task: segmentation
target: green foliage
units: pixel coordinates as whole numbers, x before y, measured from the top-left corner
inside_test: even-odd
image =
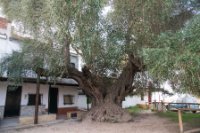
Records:
[[[195,120],[199,120],[200,116],[200,114],[195,114],[187,112],[183,112],[185,113],[182,113],[182,118],[183,122],[189,123],[193,123]],[[172,120],[173,121],[179,122],[178,121],[178,113],[177,112],[173,112],[170,111],[166,112],[162,112],[158,113],[159,116],[168,118]]]
[[[198,128],[200,126],[199,122],[200,124],[200,114],[198,113],[194,113],[196,114],[189,112],[183,112],[182,115],[182,119],[185,124],[187,124],[186,127],[189,126],[187,127],[194,128]],[[178,121],[178,113],[176,112],[166,111],[168,112],[160,112],[159,111],[158,116],[166,118],[168,118],[172,121],[177,123]]]
[[[148,1],[140,0],[142,1],[134,0],[127,0],[123,1],[114,1],[114,7],[116,10],[111,17],[114,26],[115,26],[117,30],[122,32],[121,34],[124,36],[122,41],[124,41],[125,45],[125,50],[130,53],[131,52],[135,54],[141,54],[141,49],[145,47],[151,47],[155,40],[155,37],[159,34],[164,30],[165,30],[165,24],[168,20],[171,14],[172,4],[173,4],[171,0],[159,1],[161,0],[146,0]]]
[[[188,22],[184,28],[179,31],[175,33],[170,33],[161,34],[159,37],[154,49],[146,49],[144,50],[146,55],[145,57],[145,61],[148,67],[150,72],[157,77],[162,80],[166,80],[169,79],[172,81],[172,85],[174,85],[174,87],[182,88],[181,92],[182,91],[187,91],[196,95],[200,95],[200,89],[199,91],[200,84],[199,80],[200,74],[200,53],[199,55],[200,49],[199,43],[200,31],[200,16],[196,15],[193,19]]]
[[[20,0],[0,0],[0,3],[4,11],[10,19],[22,24],[26,33],[32,35],[32,41],[26,41],[21,54],[17,53],[12,54],[14,63],[10,63],[10,68],[16,68],[22,71],[22,68],[29,68],[34,69],[41,67],[48,69],[50,74],[56,76],[62,76],[61,73],[66,72],[65,55],[65,51],[66,45],[70,45],[82,56],[85,63],[90,69],[92,73],[99,75],[103,77],[113,72],[121,72],[122,68],[126,64],[128,55],[131,54],[141,57],[147,69],[155,79],[162,80],[170,79],[176,87],[181,87],[200,96],[199,86],[200,72],[199,73],[200,61],[199,55],[200,49],[199,43],[200,31],[200,17],[197,15],[190,21],[186,23],[184,22],[191,17],[191,12],[186,9],[191,8],[196,8],[199,2],[192,0],[177,1],[171,0],[114,0],[112,1],[92,0]],[[101,15],[104,7],[110,5],[113,10],[105,16]],[[14,72],[21,74],[13,69]],[[15,63],[20,61],[22,63]],[[178,22],[179,26],[176,25]]]
[[[24,40],[23,43],[21,42],[22,51],[15,51],[10,55],[1,60],[1,68],[0,66],[1,72],[1,76],[5,73],[3,72],[7,72],[9,80],[14,82],[14,84],[21,84],[23,81],[23,77],[26,77],[29,72],[26,70],[31,70],[36,71],[36,69],[41,68],[43,68],[44,64],[44,61],[45,53],[44,53],[40,51],[44,51],[44,46],[46,45],[39,45],[41,46],[40,49],[36,48],[35,45],[32,44],[35,43],[33,40]]]
[[[62,61],[64,53],[65,42],[69,43],[74,49],[79,50],[86,64],[90,67],[92,72],[101,75],[106,75],[110,72],[117,72],[121,70],[127,59],[127,54],[131,53],[140,54],[141,48],[144,46],[152,45],[154,40],[154,34],[158,34],[161,30],[161,26],[166,20],[170,10],[170,0],[166,0],[163,2],[159,0],[147,1],[132,1],[128,0],[124,1],[114,1],[111,5],[115,10],[107,15],[111,17],[102,16],[102,11],[107,2],[98,0],[93,1],[89,0],[84,1],[80,0],[69,0],[71,1],[61,0],[57,1],[51,0],[25,0],[11,1],[1,0],[1,4],[5,12],[11,20],[15,20],[23,24],[26,32],[31,34],[37,42],[43,42],[48,46],[47,50],[40,52],[45,53],[51,53],[56,46],[61,55],[59,60]],[[48,63],[52,59],[54,61],[59,58],[50,57]],[[40,49],[40,44],[33,44]],[[159,24],[159,28],[154,28],[158,26]]]
[[[6,58],[2,59],[1,66],[1,77],[6,71],[8,75],[10,81],[14,81],[14,84],[20,84],[22,81],[21,76],[23,75],[23,71],[24,65],[25,64],[21,63],[23,58],[22,54],[17,52],[14,52],[13,55],[15,56],[4,57]],[[14,68],[16,69],[13,69]]]
[[[128,112],[132,114],[136,114],[141,112],[142,110],[139,106],[135,105],[137,106],[134,106],[127,108]]]

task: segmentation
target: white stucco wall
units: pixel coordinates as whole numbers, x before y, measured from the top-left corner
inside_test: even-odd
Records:
[[[85,95],[78,95],[79,91],[77,88],[78,87],[69,86],[65,86],[57,85],[52,87],[58,87],[58,108],[73,107],[83,108],[87,108],[87,104],[86,97]],[[28,103],[28,94],[35,94],[36,92],[36,84],[32,83],[24,83],[22,87],[21,101],[21,105],[27,105]],[[40,94],[42,94],[41,102],[43,106],[44,104],[46,109],[47,107],[48,109],[48,103],[49,85],[47,84],[40,84]],[[4,106],[5,104],[7,90],[8,82],[0,82],[0,106]],[[73,100],[74,104],[70,105],[64,105],[64,101],[63,96],[66,95],[72,95],[74,96]]]
[[[51,86],[57,88],[58,88],[58,108],[76,107],[81,108],[87,108],[87,104],[86,97],[85,95],[78,95],[79,93],[79,89],[78,91],[77,87],[73,86],[69,86],[55,85]],[[75,104],[69,104],[71,105],[67,104],[65,106],[64,101],[64,95],[72,95],[73,97],[73,103]],[[44,92],[46,93],[43,97],[43,102],[46,106],[46,103],[48,106],[48,92],[45,92],[45,90],[49,90],[48,89],[44,89]]]
[[[9,38],[11,35],[11,25],[12,24],[8,23],[7,29],[0,29],[0,33],[2,34],[6,34],[7,35],[7,39],[5,40],[6,39],[1,39],[0,37],[0,58],[3,58],[1,57],[6,56],[10,54],[14,51],[18,51],[20,50],[20,46],[19,42],[12,40],[14,41],[10,41]]]
[[[4,39],[0,39],[0,58],[4,56],[10,55],[13,51],[19,51],[20,49],[20,44],[16,41],[12,40],[14,41],[10,41],[9,39],[5,40]]]
[[[6,97],[7,89],[7,82],[0,82],[0,106],[4,106],[5,104]]]
[[[138,104],[146,104],[144,103],[148,102],[148,96],[144,96],[144,100],[142,101],[140,96],[128,96],[126,97],[125,98],[125,99],[122,103],[122,107],[125,108],[132,106],[134,106]]]
[[[28,103],[28,94],[35,94],[36,92],[36,84],[32,83],[24,83],[22,87],[22,94],[21,101],[21,105],[27,105]],[[49,85],[43,84],[41,84],[40,87],[40,94],[42,94],[41,102],[43,106],[44,104],[46,109],[47,107],[48,109],[48,97]]]
[[[70,57],[70,62],[75,64],[75,68],[79,69],[78,68],[78,56],[74,54],[71,54]]]
[[[58,88],[59,93],[58,98],[58,108],[65,107],[75,107],[80,106],[82,107],[87,106],[86,102],[81,102],[83,101],[87,101],[82,99],[84,99],[84,97],[79,97],[77,88],[76,87],[62,86],[57,86]],[[15,40],[9,40],[9,38],[11,35],[11,23],[9,23],[7,27],[7,29],[0,29],[0,33],[3,34],[5,33],[7,35],[7,39],[0,39],[0,60],[4,57],[5,57],[12,54],[13,51],[20,51],[21,49],[20,44],[21,43]],[[22,87],[22,94],[21,101],[21,105],[27,105],[28,103],[28,94],[35,94],[36,90],[36,84],[30,83],[24,83]],[[48,99],[49,85],[47,85],[41,84],[40,89],[40,94],[42,94],[42,98],[41,101],[43,105],[45,105],[46,108],[48,108]],[[77,55],[76,51],[71,48],[70,47],[71,57],[71,62],[74,63],[75,63],[75,67],[80,70],[81,70],[82,65],[82,61],[81,56]],[[0,106],[5,105],[7,86],[7,84],[3,85],[2,83],[4,82],[0,82]],[[73,95],[74,97],[74,104],[72,105],[64,105],[63,102],[63,95]],[[77,82],[73,80],[69,79],[67,79],[66,82],[68,83],[77,84]],[[30,72],[30,75],[25,75],[28,77],[34,77],[35,79],[35,75]],[[6,71],[5,74],[2,76],[5,77],[7,76]]]
[[[58,108],[73,107],[77,107],[77,103],[78,93],[77,87],[67,86],[55,86],[58,88],[59,94],[58,104]],[[65,105],[64,104],[64,95],[72,95],[73,97],[73,103],[75,104],[67,105],[69,104]]]
[[[8,23],[7,28],[8,29],[4,29],[0,28],[0,35],[2,34],[6,34],[7,38],[6,40],[3,36],[4,39],[0,38],[0,60],[4,57],[5,57],[12,54],[13,51],[20,51],[21,49],[21,45],[20,43],[22,42],[14,40],[10,40],[9,37],[11,37],[11,25],[15,25],[14,24]],[[74,63],[76,68],[79,70],[81,70],[82,65],[81,64],[83,63],[79,61],[82,61],[81,56],[78,55],[75,50],[71,47],[70,46],[70,51],[71,57],[70,55],[71,63]],[[24,37],[28,37],[24,34],[20,34],[20,36]],[[17,28],[16,26],[15,28]]]
[[[152,102],[156,101],[157,102],[161,102],[161,101],[165,102],[165,96],[164,98],[165,95],[161,92],[153,92],[152,95]]]
[[[78,95],[77,104],[78,108],[83,109],[87,109],[87,99],[85,95]]]
[[[78,70],[81,71],[84,64],[83,62],[84,62],[82,57],[79,55],[78,56]]]

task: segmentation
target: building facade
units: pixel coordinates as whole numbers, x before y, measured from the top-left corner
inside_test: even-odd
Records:
[[[78,84],[75,80],[71,79],[56,79],[56,82],[50,81],[47,78],[41,77],[40,85],[39,108],[39,114],[49,114],[54,113],[52,114],[66,115],[66,112],[81,109],[87,109],[87,101],[86,97],[79,88]],[[8,81],[6,73],[0,77],[0,118],[8,117],[25,116],[33,116],[35,111],[36,86],[36,73],[31,70],[27,76],[23,79],[24,81],[22,85],[16,86],[12,83]],[[12,27],[10,22],[4,18],[0,18],[0,59],[9,55],[14,51],[20,51],[20,41],[12,38],[12,32]],[[76,68],[80,70],[82,65],[81,58],[75,51],[71,50],[71,62]]]

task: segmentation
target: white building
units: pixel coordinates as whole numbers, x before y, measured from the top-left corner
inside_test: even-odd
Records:
[[[125,97],[125,99],[122,103],[122,107],[125,108],[131,107],[132,106],[136,106],[138,104],[147,104],[149,100],[148,101],[148,97],[146,94],[142,99],[141,96],[129,96]]]
[[[61,115],[66,115],[68,111],[72,111],[84,108],[85,110],[87,107],[87,102],[86,97],[78,87],[78,83],[72,79],[60,79],[55,83],[51,82],[44,78],[42,78],[40,87],[39,110],[39,114],[55,113]],[[35,108],[36,86],[36,75],[33,71],[28,77],[24,77],[24,83],[20,86],[15,86],[11,85],[6,76],[0,77],[0,118],[8,117],[23,116],[30,116],[34,115]],[[13,51],[20,51],[20,41],[11,39],[11,23],[5,19],[0,17],[0,60],[5,56],[12,54]],[[71,58],[71,62],[74,63],[75,67],[80,70],[81,68],[81,57],[72,50]]]

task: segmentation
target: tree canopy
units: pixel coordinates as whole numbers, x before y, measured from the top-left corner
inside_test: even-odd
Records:
[[[146,50],[148,56],[146,56],[148,65],[150,69],[149,69],[154,75],[160,79],[165,80],[169,79],[175,89],[178,89],[178,91],[187,92],[189,92],[199,96],[199,84],[200,86],[199,77],[200,77],[199,68],[200,59],[199,52],[200,49],[199,44],[199,23],[200,17],[199,15],[195,15],[185,26],[185,27],[178,31],[174,33],[170,32],[164,33],[160,35],[158,40],[155,44],[156,46],[160,46],[153,49],[150,49]],[[151,58],[157,58],[157,59],[153,61],[149,60]]]
[[[22,26],[25,33],[31,36],[30,41],[24,43],[25,47],[30,46],[30,49],[24,49],[23,59],[29,54],[33,62],[39,58],[44,62],[35,63],[35,66],[39,67],[43,64],[43,68],[48,69],[49,76],[71,77],[77,80],[85,93],[91,97],[94,107],[89,115],[92,119],[100,121],[122,121],[128,117],[124,111],[119,108],[125,96],[135,91],[137,87],[135,81],[138,74],[148,70],[153,79],[161,81],[170,80],[175,88],[183,88],[198,95],[199,79],[200,75],[199,70],[199,26],[200,24],[198,12],[199,0],[189,0],[112,0],[108,1],[96,0],[19,0],[0,0],[5,13],[9,18]],[[74,48],[82,57],[85,63],[81,72],[70,67],[70,47]],[[115,80],[109,80],[114,74],[117,75]],[[110,9],[107,14],[102,13],[107,9]],[[30,65],[25,65],[21,67],[26,67]]]
[[[24,0],[14,1],[10,0],[8,1],[2,0],[3,9],[10,19],[23,24],[25,32],[34,36],[34,39],[39,41],[44,40],[51,48],[58,48],[60,52],[64,52],[63,50],[67,41],[74,48],[80,50],[86,64],[90,67],[92,71],[101,74],[106,74],[110,71],[119,71],[123,61],[126,60],[126,54],[133,53],[141,54],[140,52],[143,45],[148,46],[153,43],[155,33],[159,33],[166,20],[169,16],[172,2],[168,0],[164,3],[158,0],[152,1],[136,1],[138,0],[130,1],[110,1],[110,3],[98,0],[90,1],[81,1],[71,0],[67,1],[63,0],[58,1],[46,0]],[[113,10],[107,16],[103,16],[102,12],[108,4]]]

